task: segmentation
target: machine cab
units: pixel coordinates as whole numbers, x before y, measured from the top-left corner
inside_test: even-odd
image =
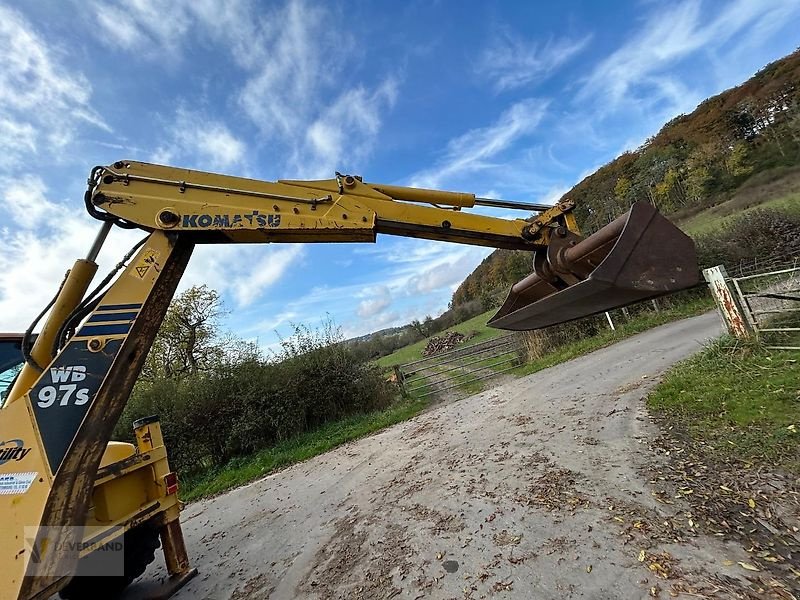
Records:
[[[0,407],[4,404],[14,379],[24,363],[24,358],[22,352],[22,344],[23,334],[17,334],[0,333]]]

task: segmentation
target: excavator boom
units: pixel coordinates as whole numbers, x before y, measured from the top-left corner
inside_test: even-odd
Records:
[[[131,161],[93,169],[84,201],[88,212],[104,224],[87,258],[77,261],[63,283],[35,343],[22,345],[26,362],[9,393],[0,417],[0,440],[16,440],[24,450],[24,465],[0,461],[0,483],[6,482],[7,491],[0,488],[0,562],[6,586],[0,587],[0,598],[45,598],[65,585],[71,571],[69,554],[58,551],[77,541],[89,507],[93,484],[108,441],[131,391],[195,244],[330,242],[373,242],[380,233],[532,252],[532,275],[513,287],[510,296],[490,324],[506,329],[528,329],[546,326],[695,285],[698,275],[693,245],[688,238],[646,204],[635,205],[626,216],[586,238],[581,237],[569,200],[553,206],[521,205],[464,194],[369,183],[358,177],[337,174],[332,180],[267,182]],[[149,234],[120,264],[121,272],[88,292],[96,267],[95,258],[110,227],[139,228]],[[540,210],[530,219],[502,219],[463,211],[480,205]],[[167,554],[169,572],[188,573],[184,551]],[[25,536],[33,535],[35,547],[52,549],[39,560],[30,560]],[[163,539],[169,548],[183,548],[178,528]]]

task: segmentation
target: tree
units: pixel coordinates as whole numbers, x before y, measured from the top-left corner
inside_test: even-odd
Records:
[[[426,337],[425,326],[418,319],[414,319],[410,324],[410,326],[415,333],[421,338]]]
[[[143,379],[154,379],[158,377],[175,378],[194,375],[209,369],[216,363],[222,362],[226,354],[226,345],[236,345],[235,340],[221,341],[218,336],[219,319],[225,314],[223,303],[218,293],[206,285],[192,287],[175,298],[169,308],[149,354],[143,372]]]
[[[735,144],[726,158],[725,162],[726,168],[732,176],[737,177],[748,175],[753,171],[753,167],[749,164],[748,157],[748,148],[746,143],[740,141]]]
[[[687,190],[691,199],[698,202],[705,200],[708,194],[709,188],[714,179],[708,167],[704,165],[698,165],[690,170],[687,177]]]
[[[617,179],[614,190],[615,197],[623,204],[628,202],[632,186],[630,179],[623,176]]]
[[[429,336],[435,333],[434,319],[431,315],[427,315],[424,320],[422,326],[425,333],[424,334],[425,336]]]

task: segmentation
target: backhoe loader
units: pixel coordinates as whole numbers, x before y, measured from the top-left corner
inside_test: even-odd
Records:
[[[647,203],[636,203],[625,215],[588,237],[581,237],[570,200],[551,206],[481,198],[468,194],[368,183],[360,177],[338,174],[330,180],[266,182],[125,160],[92,169],[84,199],[87,212],[103,224],[86,258],[75,261],[54,298],[24,334],[0,336],[0,367],[16,375],[5,395],[0,417],[0,599],[44,599],[59,591],[66,598],[110,598],[143,571],[161,541],[169,577],[160,594],[166,597],[193,577],[179,522],[178,480],[169,465],[158,420],[150,417],[135,423],[136,445],[109,441],[195,244],[375,242],[378,233],[526,251],[532,256],[532,274],[514,286],[490,325],[514,331],[541,328],[694,286],[699,282],[693,242]],[[91,292],[99,251],[112,227],[142,230],[146,235]],[[91,562],[114,545],[124,546],[124,563],[121,572],[106,571]],[[480,205],[534,212],[530,218],[503,219],[465,211]]]

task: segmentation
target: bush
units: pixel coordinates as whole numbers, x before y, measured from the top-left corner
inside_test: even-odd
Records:
[[[524,332],[522,335],[528,361],[538,360],[555,349],[571,342],[596,335],[602,327],[608,328],[607,320],[604,315],[596,315],[578,320],[548,327],[538,330]]]
[[[538,330],[523,332],[523,343],[528,361],[535,361],[560,348],[576,341],[592,337],[610,328],[604,312],[574,321],[552,326]],[[695,305],[710,298],[708,289],[704,284],[700,286],[661,297],[654,300],[646,300],[630,305],[623,309],[617,309],[610,312],[612,319],[617,327],[638,316]]]
[[[351,415],[370,412],[387,407],[394,398],[393,390],[375,367],[358,359],[352,349],[341,341],[338,331],[329,326],[318,332],[298,327],[293,337],[282,342],[282,348],[272,360],[253,357],[217,364],[214,369],[191,378],[177,379],[160,378],[140,383],[134,391],[117,428],[118,437],[130,440],[133,420],[155,413],[160,416],[173,467],[188,474],[227,463],[234,457],[247,455],[286,439]]]
[[[724,225],[719,229],[697,237],[695,241],[700,265],[704,268],[722,264],[731,268],[742,262],[747,262],[757,259],[766,261],[773,260],[784,261],[800,255],[800,216],[773,209],[762,209],[740,217]]]

